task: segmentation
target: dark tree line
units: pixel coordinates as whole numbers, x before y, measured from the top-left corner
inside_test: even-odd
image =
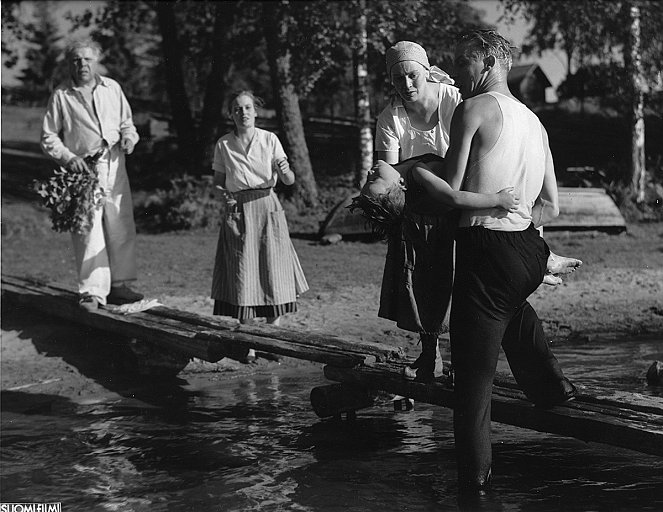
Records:
[[[225,101],[232,89],[248,87],[266,99],[269,106],[275,109],[285,146],[298,177],[295,198],[305,205],[316,205],[317,189],[304,134],[302,116],[329,113],[336,116],[365,119],[382,106],[386,88],[383,57],[387,45],[404,38],[418,41],[430,50],[431,60],[443,66],[449,63],[449,54],[455,34],[469,26],[480,26],[478,14],[461,0],[346,1],[290,1],[254,2],[241,1],[195,1],[110,1],[100,13],[87,12],[72,19],[75,26],[92,28],[91,35],[101,43],[105,51],[104,64],[110,75],[121,81],[128,96],[156,109],[168,109],[178,141],[179,157],[196,174],[208,172],[211,146],[219,135],[221,124],[226,122]],[[20,2],[2,2],[3,35],[7,27],[15,37],[26,39],[25,33],[37,35],[35,28],[21,25],[15,14]],[[32,82],[45,81],[50,71],[33,57],[29,67],[35,71]],[[366,68],[361,82],[356,81],[357,55],[361,55]],[[356,37],[357,20],[363,16],[367,34],[362,38]],[[3,37],[3,53],[11,59],[12,50]],[[56,49],[57,41],[52,37],[42,43]],[[361,113],[354,107],[360,104],[365,108]],[[364,139],[364,146],[372,141]]]
[[[451,54],[457,34],[469,28],[483,26],[479,14],[464,0],[359,0],[337,1],[316,0],[232,1],[111,1],[99,12],[87,11],[71,19],[76,27],[88,27],[105,50],[103,63],[109,74],[121,82],[131,100],[154,111],[169,112],[178,142],[178,157],[192,175],[209,172],[212,145],[227,124],[226,99],[234,89],[251,88],[276,112],[282,139],[298,177],[293,197],[303,205],[316,205],[317,187],[304,135],[303,118],[318,115],[351,118],[356,120],[358,173],[356,182],[360,184],[372,153],[370,131],[367,126],[381,108],[390,89],[384,69],[384,53],[389,44],[402,39],[417,41],[427,48],[431,62],[450,71]],[[625,89],[623,77],[632,69],[639,69],[642,77],[660,77],[663,56],[661,4],[649,0],[540,2],[527,0],[502,0],[508,17],[519,13],[533,23],[524,50],[560,49],[568,56],[569,74],[561,92],[577,95],[579,80],[590,72],[595,84],[605,84],[606,97],[621,87],[628,98],[644,97],[638,91],[646,90],[646,80],[634,81]],[[63,74],[55,58],[63,42],[50,15],[50,2],[30,2],[36,6],[34,23],[21,22],[21,1],[2,2],[2,52],[6,67],[17,64],[17,41],[28,43],[27,66],[20,77],[25,90],[34,97],[47,96],[51,84]],[[635,11],[644,45],[637,46],[637,39],[630,39]]]

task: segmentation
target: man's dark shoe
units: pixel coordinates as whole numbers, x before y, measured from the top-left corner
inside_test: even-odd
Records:
[[[564,403],[575,398],[577,391],[576,387],[565,377],[561,380],[557,381],[551,388],[544,390],[537,396],[530,399],[539,407],[550,407]]]
[[[79,306],[83,309],[89,312],[93,312],[97,310],[99,306],[99,302],[98,298],[88,293],[82,293],[79,298]]]
[[[111,287],[110,293],[107,297],[107,304],[119,305],[128,304],[140,301],[145,297],[142,294],[135,292],[125,285]]]

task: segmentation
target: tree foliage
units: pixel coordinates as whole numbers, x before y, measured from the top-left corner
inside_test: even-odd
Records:
[[[62,38],[52,14],[53,5],[49,2],[41,2],[35,5],[35,21],[25,25],[27,49],[25,53],[26,66],[22,69],[18,79],[22,82],[23,88],[22,95],[25,100],[36,102],[45,102],[53,87],[57,85],[67,74],[59,65],[61,51],[58,44]]]
[[[85,27],[104,49],[103,64],[108,74],[121,83],[135,110],[170,111],[179,142],[181,160],[188,163],[187,173],[209,172],[210,147],[229,124],[224,101],[233,89],[249,88],[266,100],[266,108],[280,111],[281,135],[297,133],[288,123],[301,123],[302,116],[325,115],[355,117],[353,56],[356,43],[356,20],[361,12],[367,16],[368,89],[372,116],[383,107],[388,85],[384,68],[384,52],[389,45],[401,39],[414,40],[426,46],[432,63],[448,68],[454,38],[459,31],[481,25],[477,12],[462,0],[402,0],[397,2],[390,0],[359,1],[295,0],[275,2],[245,1],[170,1],[138,0],[128,2],[109,0],[102,10],[70,17],[75,29]],[[281,55],[289,58],[289,73],[274,73],[270,68],[269,47],[263,13],[279,5],[285,30],[279,43]],[[3,29],[16,21],[16,2],[3,2]],[[314,198],[315,179],[311,173],[311,185],[305,184],[306,197]],[[285,143],[292,146],[295,139],[303,139],[303,132]],[[286,97],[288,105],[289,117],[282,114]],[[300,154],[302,162],[309,158],[303,148]]]
[[[96,12],[88,11],[70,18],[75,28],[91,28],[90,36],[100,44],[103,50],[102,62],[109,75],[120,82],[126,95],[146,107],[160,110],[167,104],[166,87],[166,80],[160,46],[161,40],[158,30],[156,14],[150,2],[144,1],[125,2],[114,0],[108,2],[101,11]]]
[[[2,20],[2,30],[1,49],[3,57],[3,65],[9,68],[14,67],[18,61],[19,56],[18,45],[25,37],[25,27],[21,19],[20,13],[21,1],[2,1],[0,5]]]
[[[566,0],[554,2],[541,2],[533,0],[503,0],[507,21],[520,14],[532,25],[522,50],[527,53],[549,49],[558,49],[566,54],[570,82],[561,91],[576,94],[583,90],[578,83],[586,75],[592,89],[597,90],[596,83],[601,80],[612,80],[607,88],[613,91],[612,98],[619,98],[621,73],[617,71],[607,72],[609,67],[624,67],[624,50],[628,40],[630,23],[625,6],[635,3],[640,6],[642,39],[648,43],[643,46],[641,56],[648,89],[661,88],[661,72],[663,68],[663,4],[653,0]],[[580,71],[580,76],[571,77]]]

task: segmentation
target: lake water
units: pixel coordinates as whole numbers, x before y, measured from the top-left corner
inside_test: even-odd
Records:
[[[359,411],[356,422],[319,420],[310,407],[309,392],[314,386],[326,383],[320,367],[312,365],[293,369],[270,365],[256,375],[214,379],[216,374],[193,374],[167,382],[135,381],[118,397],[85,403],[45,396],[45,406],[24,410],[10,406],[21,399],[21,391],[3,393],[1,444],[1,502],[62,502],[62,511],[314,511],[329,512],[458,510],[451,410],[417,402],[413,411],[396,413],[390,405]],[[495,495],[484,510],[525,511],[600,511],[663,510],[663,458],[493,423]],[[564,345],[554,348],[569,377],[578,384],[599,385],[663,396],[663,390],[645,386],[644,373],[654,359],[663,360],[662,340],[597,342],[581,345]]]

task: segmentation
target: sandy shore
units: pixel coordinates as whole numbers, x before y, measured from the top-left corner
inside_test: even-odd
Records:
[[[568,343],[577,340],[642,337],[663,339],[663,225],[659,224],[629,225],[625,234],[550,232],[545,237],[556,253],[581,258],[586,263],[559,287],[542,286],[530,297],[543,322],[546,332],[555,343]],[[3,391],[16,390],[34,394],[66,396],[75,401],[96,399],[117,392],[121,371],[116,341],[100,332],[88,332],[30,311],[3,311],[0,385]],[[313,240],[300,238],[293,241],[312,289],[302,296],[297,313],[284,318],[283,326],[302,330],[331,333],[350,339],[370,340],[402,347],[413,357],[418,353],[416,334],[398,330],[392,322],[376,318],[380,281],[386,246],[381,243],[346,242],[324,247]],[[141,277],[135,287],[167,306],[204,314],[211,313],[212,303],[208,296],[216,236],[213,232],[139,236],[140,265]],[[71,285],[75,282],[68,236],[51,232],[43,211],[27,203],[2,199],[2,272],[9,275],[38,277]],[[252,366],[225,359],[215,364],[192,361],[181,374],[206,372],[213,379],[238,377],[252,372],[271,371],[278,363],[261,359]],[[280,365],[296,367],[304,363],[288,359]]]

